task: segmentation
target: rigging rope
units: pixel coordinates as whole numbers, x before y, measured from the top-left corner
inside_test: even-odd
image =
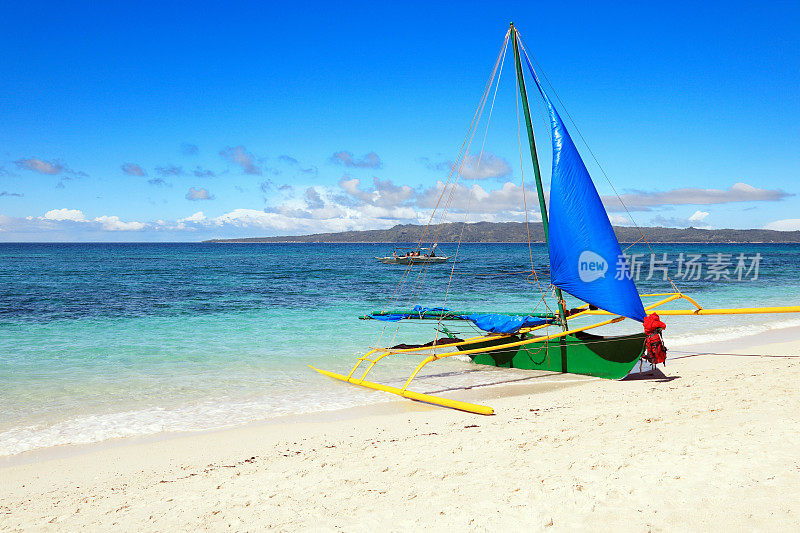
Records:
[[[519,107],[519,101],[521,97],[519,90],[519,74],[516,68],[515,70],[516,92],[516,98],[515,98],[518,135],[518,143],[520,163],[521,185],[525,218],[525,222],[531,268],[532,273],[534,270],[530,234],[527,203],[524,176],[524,168],[521,139],[521,129]],[[545,214],[541,213],[541,217],[543,218]]]
[[[545,292],[542,288],[535,270],[532,255],[532,247],[531,243],[526,191],[524,177],[524,166],[521,139],[521,128],[519,102],[522,97],[519,88],[519,74],[515,68],[515,86],[516,98],[515,98],[518,133],[518,144],[520,163],[521,184],[525,217],[526,230],[531,268],[531,273],[526,280],[530,284],[530,277],[533,276],[535,280],[535,284],[540,293],[540,298],[534,306],[533,312],[535,312],[540,303],[544,303],[545,308],[549,313],[550,309],[545,299]],[[540,217],[544,218],[544,213],[540,213]]]
[[[457,168],[459,168],[457,164],[462,158],[466,150],[468,152],[471,141],[474,136],[476,126],[479,121],[481,116],[500,61],[506,47],[509,32],[507,32],[503,44],[496,60],[491,74],[485,85],[481,98],[470,123],[469,127],[456,158],[456,163],[451,168],[447,179],[443,185],[442,190],[423,230],[415,251],[420,249],[433,219],[438,209]],[[409,270],[414,264],[408,264]]]
[[[687,354],[689,354],[677,357],[668,357],[668,360],[674,360],[692,357],[707,355],[733,356],[744,357],[753,357],[776,358],[800,358],[800,355],[786,355],[764,354],[744,354],[726,353],[704,352],[679,351],[670,349],[670,352]]]
[[[429,227],[435,215],[443,197],[455,173],[457,180],[466,158],[479,121],[481,116],[499,65],[505,54],[510,33],[510,29],[505,36],[503,44],[495,62],[494,67],[485,87],[481,100],[470,124],[468,131],[455,162],[451,168],[450,172],[432,212],[420,238],[419,245],[423,242],[427,233]],[[442,228],[440,226],[437,230],[437,238]],[[450,197],[452,199],[454,188],[453,186]],[[461,160],[461,166],[457,165],[459,160]],[[459,169],[456,174],[457,167]]]
[[[443,218],[454,196],[455,186],[460,175],[481,117],[499,66],[504,59],[510,33],[510,29],[506,34],[492,71],[486,84],[482,95],[456,159],[456,163],[452,167],[440,194],[421,235],[415,251],[420,249],[433,219],[450,184],[454,175],[456,179],[451,189],[448,200],[439,217]],[[383,309],[384,311],[397,303],[407,282],[410,273],[415,266],[413,262],[409,262],[393,292]],[[444,225],[440,224],[436,231],[435,240],[437,240]],[[378,345],[384,334],[386,327],[384,327],[378,339]],[[393,340],[399,330],[399,323],[394,333]],[[425,272],[427,265],[423,264],[421,270]],[[418,283],[421,277],[417,275]],[[456,164],[460,161],[460,165]]]
[[[449,183],[455,170],[455,178],[450,189],[450,193],[444,207],[440,213],[439,223],[434,236],[437,242],[443,228],[443,223],[456,194],[459,179],[462,176],[463,168],[467,161],[469,156],[469,149],[473,140],[490,92],[492,85],[496,85],[494,95],[496,98],[496,93],[503,67],[507,48],[508,37],[510,32],[507,32],[505,39],[488,84],[481,101],[480,108],[465,150],[462,150],[457,159],[457,164],[453,165],[448,182]],[[453,258],[453,270],[457,261],[459,249],[463,235],[464,227],[463,223],[461,234],[456,252]],[[453,272],[451,269],[450,279],[448,283],[444,302],[446,303]],[[447,188],[448,184],[445,185],[440,196],[440,201]],[[490,121],[494,103],[494,98],[493,98],[489,116]],[[497,73],[497,85],[493,82]],[[428,264],[423,264],[423,271],[427,268]],[[430,217],[433,218],[436,208]],[[478,168],[480,165],[480,158],[478,161]],[[498,74],[498,62],[500,70]],[[458,163],[460,157],[460,165]],[[420,247],[422,242],[421,238]]]
[[[460,250],[467,221],[472,198],[477,179],[479,173],[484,151],[488,130],[491,120],[501,77],[508,46],[508,39],[506,39],[502,59],[488,116],[480,150],[472,181],[472,185],[469,190],[465,212],[458,243],[454,254],[453,263],[448,281],[442,306],[446,305],[452,280],[457,264],[458,255]],[[459,172],[460,177],[463,169],[463,161],[462,168]]]

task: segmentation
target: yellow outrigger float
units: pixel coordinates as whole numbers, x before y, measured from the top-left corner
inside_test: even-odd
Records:
[[[449,189],[454,172],[457,180],[467,158],[471,141],[492,87],[499,67],[501,73],[509,42],[513,48],[518,94],[525,120],[545,239],[548,246],[551,281],[558,311],[520,314],[495,314],[460,312],[444,308],[429,309],[418,306],[411,310],[383,310],[361,317],[388,321],[411,320],[435,320],[439,327],[443,321],[467,320],[489,333],[465,339],[456,338],[443,328],[448,337],[423,345],[399,345],[389,348],[372,348],[358,359],[347,375],[313,368],[328,377],[410,399],[478,414],[490,415],[495,411],[490,407],[412,391],[409,386],[422,369],[431,362],[457,355],[466,355],[475,363],[495,366],[587,375],[610,379],[622,379],[643,356],[647,340],[648,358],[653,363],[651,340],[657,335],[656,346],[660,341],[660,330],[654,334],[646,324],[644,332],[625,335],[599,336],[588,331],[629,319],[652,324],[659,316],[650,313],[671,302],[682,300],[691,304],[692,309],[666,309],[658,311],[662,315],[717,315],[800,312],[800,306],[720,309],[707,309],[672,285],[674,292],[639,295],[602,203],[587,170],[558,112],[542,86],[515,27],[511,24],[458,158],[444,187],[434,213],[445,198],[445,212],[454,195]],[[520,50],[524,52],[529,72],[550,115],[553,150],[549,213],[544,194],[522,65]],[[419,364],[400,388],[367,381],[367,376],[380,361],[389,356],[431,351]],[[595,315],[613,316],[606,320],[580,327],[568,325],[573,320]],[[568,311],[561,290],[586,303]],[[537,336],[536,331],[555,326],[561,330],[556,333]],[[417,280],[423,279],[426,266],[409,264],[403,278],[417,265],[421,270]],[[609,265],[617,265],[617,276],[606,276]],[[527,224],[527,209],[523,174],[522,192]],[[642,297],[661,299],[645,306]],[[458,261],[455,253],[451,278]],[[420,294],[416,284],[412,296]],[[481,149],[478,159],[478,168],[483,154]],[[424,232],[418,246],[422,247]],[[439,243],[438,235],[431,240]]]

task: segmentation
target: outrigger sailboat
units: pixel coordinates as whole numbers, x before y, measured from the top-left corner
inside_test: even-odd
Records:
[[[610,379],[621,379],[629,373],[645,352],[646,332],[611,336],[596,335],[588,331],[627,320],[646,322],[649,313],[671,302],[681,300],[691,305],[692,309],[667,309],[659,311],[661,315],[709,315],[800,312],[800,306],[724,309],[706,309],[672,285],[674,291],[655,294],[639,294],[627,266],[605,209],[583,161],[559,114],[541,83],[517,30],[511,23],[479,108],[482,113],[499,66],[500,72],[510,40],[513,51],[519,100],[522,104],[543,227],[548,248],[551,284],[557,305],[552,311],[515,314],[463,312],[445,308],[386,309],[360,317],[385,321],[432,320],[447,336],[422,345],[399,345],[383,348],[373,348],[360,357],[347,375],[316,369],[324,375],[350,383],[399,395],[406,398],[480,414],[494,414],[491,407],[415,392],[408,388],[424,366],[436,360],[457,355],[467,355],[474,363],[502,367],[580,374]],[[523,58],[549,116],[553,153],[549,211],[546,205],[522,63]],[[419,352],[430,352],[400,388],[371,382],[365,379],[375,365],[386,357]],[[465,339],[457,338],[441,325],[448,321],[468,321],[488,333]],[[586,303],[570,310],[566,308],[563,292]],[[610,317],[592,324],[575,326],[577,320],[596,316]],[[549,327],[558,328],[558,332],[540,335],[536,332]],[[645,306],[641,298],[658,298]]]
[[[400,265],[419,264],[434,264],[445,263],[449,260],[449,256],[437,256],[435,250],[437,245],[435,243],[433,246],[425,248],[418,247],[406,249],[395,247],[391,256],[377,257],[375,259],[384,264],[396,264]],[[405,253],[401,252],[405,249]]]

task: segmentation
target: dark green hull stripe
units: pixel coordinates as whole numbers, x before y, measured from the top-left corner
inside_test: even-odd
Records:
[[[560,372],[594,376],[609,379],[620,379],[626,376],[640,358],[644,350],[645,333],[610,337],[599,336],[583,332],[551,340],[510,348],[494,350],[469,355],[475,363],[501,367]],[[532,335],[518,335],[489,338],[486,342],[469,345],[459,349],[487,348],[533,337]]]

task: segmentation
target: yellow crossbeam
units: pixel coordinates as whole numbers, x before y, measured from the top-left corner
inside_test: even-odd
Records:
[[[507,344],[494,345],[489,348],[476,348],[464,350],[456,352],[440,354],[430,357],[434,359],[438,359],[455,355],[468,355],[474,353],[479,353],[487,351],[493,351],[535,343],[538,343],[599,327],[621,321],[625,319],[625,317],[618,316],[612,319],[582,327],[576,328],[550,335],[506,343]]]
[[[779,313],[791,313],[800,312],[800,306],[785,306],[781,307],[742,308],[703,309],[685,310],[665,310],[659,311],[659,315],[716,315],[739,314],[756,314]]]
[[[672,301],[679,299],[685,299],[689,301],[698,308],[700,308],[700,306],[690,298],[678,293],[665,293],[668,297],[652,304],[650,304],[644,307],[645,311],[650,311]],[[600,309],[593,310],[585,310],[570,316],[569,319],[582,315],[611,315],[616,314]],[[655,295],[647,295],[650,296],[657,296]]]

